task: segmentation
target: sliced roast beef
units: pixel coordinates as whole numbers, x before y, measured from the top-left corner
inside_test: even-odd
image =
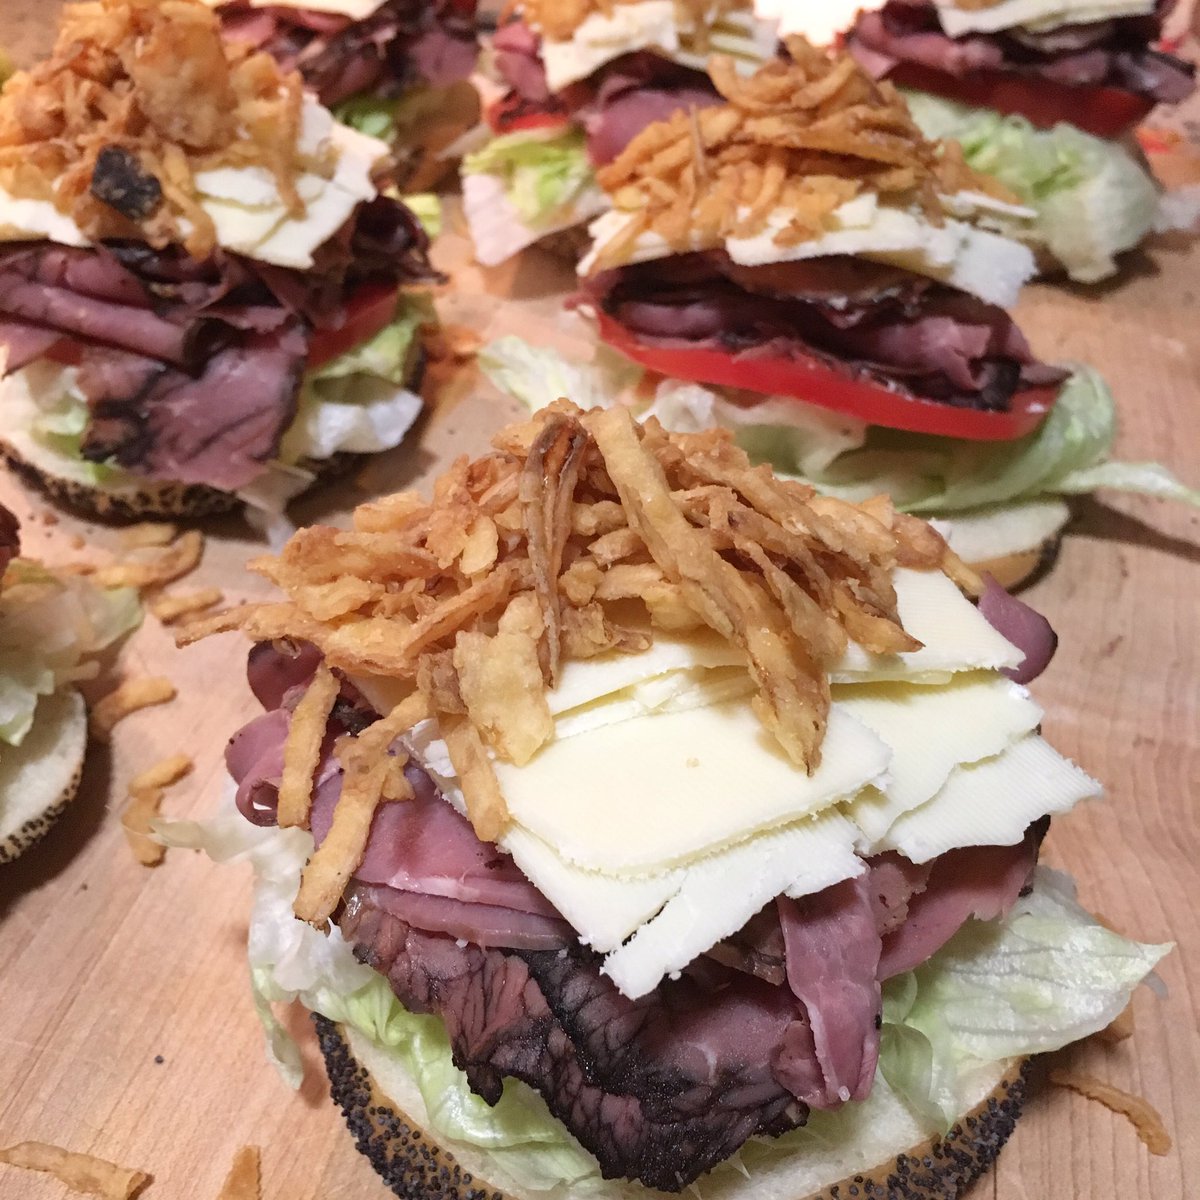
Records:
[[[434,4],[413,0],[387,0],[375,13],[358,21],[297,6],[253,7],[248,0],[234,0],[219,9],[225,36],[271,54],[285,70],[298,70],[327,107],[364,93],[391,99],[418,85],[445,86],[466,78],[474,67],[478,51],[474,22],[474,0],[438,0]]]
[[[1154,49],[1152,45],[1161,35],[1162,19],[1169,4],[1160,4],[1156,15],[1127,17],[1037,31],[1017,27],[989,34],[971,33],[953,39],[943,31],[933,0],[890,0],[880,8],[859,14],[846,45],[865,68],[878,78],[895,74],[898,81],[921,85],[920,79],[903,68],[919,68],[962,79],[987,71],[999,81],[1005,74],[1045,80],[1074,87],[1117,87],[1153,103],[1179,103],[1194,91],[1194,68],[1184,61]],[[1062,119],[1071,120],[1074,114],[1064,111]]]
[[[729,1156],[755,1133],[778,1133],[801,1124],[807,1113],[786,1090],[771,1082],[764,1065],[784,1014],[778,991],[751,980],[739,992],[740,1007],[720,1017],[695,1000],[691,983],[666,984],[655,1007],[642,1005],[631,1019],[626,1010],[633,1002],[604,1007],[616,994],[610,984],[602,1002],[594,995],[605,983],[594,966],[576,998],[595,1033],[590,1050],[574,1041],[552,1009],[535,973],[545,962],[570,963],[570,956],[491,950],[415,930],[391,914],[361,902],[341,919],[342,930],[363,960],[387,976],[400,1001],[412,1011],[437,1013],[447,1026],[456,1062],[480,1096],[495,1104],[506,1076],[520,1079],[541,1093],[552,1111],[596,1158],[605,1178],[629,1178],[674,1193]],[[612,1061],[591,1057],[611,1046],[645,1092],[615,1091],[597,1082],[599,1070],[612,1070]],[[628,1034],[654,1056],[644,1062],[625,1052]],[[572,990],[569,979],[559,993]]]
[[[952,850],[932,862],[926,887],[911,899],[905,922],[885,936],[879,967],[879,979],[885,980],[921,965],[949,941],[970,917],[987,920],[1006,915],[1027,884],[1037,862],[1039,847],[1050,822],[1047,818],[1030,827],[1021,843],[1010,847],[988,846]]]
[[[522,121],[534,116],[569,120],[585,129],[591,163],[598,167],[615,159],[636,136],[650,124],[667,119],[676,111],[701,108],[722,102],[706,73],[679,65],[662,55],[647,50],[621,55],[603,64],[587,78],[557,93],[551,92],[541,55],[541,39],[522,19],[516,17],[501,24],[493,40],[497,71],[510,91],[489,113],[489,121],[497,133],[520,128]]]
[[[755,360],[813,357],[851,376],[952,406],[1006,412],[1018,389],[1058,385],[1067,374],[1039,362],[1005,310],[913,273],[839,257],[754,268],[738,267],[723,253],[682,255],[602,273],[585,281],[581,299],[596,305],[646,343],[697,349],[718,349],[741,357],[750,369]],[[847,285],[839,294],[833,282],[844,267]]]
[[[777,902],[784,938],[788,984],[805,1008],[812,1031],[815,1056],[821,1070],[821,1085],[815,1092],[803,1093],[792,1083],[793,1091],[812,1107],[829,1108],[845,1101],[865,1099],[870,1091],[878,1061],[881,1000],[878,972],[881,942],[873,907],[867,872],[798,901],[781,896]]]
[[[587,97],[578,103],[576,117],[582,123],[587,135],[589,156],[595,167],[612,161],[650,124],[668,119],[676,112],[703,108],[722,103],[721,98],[705,73],[677,65],[660,55],[644,51],[618,58],[597,71],[579,95]]]
[[[348,302],[360,286],[375,283],[389,286],[434,278],[427,256],[427,239],[410,211],[395,200],[381,197],[359,206],[343,228],[318,251],[316,265],[308,271],[285,270],[219,251],[200,262],[176,247],[158,251],[143,243],[115,242],[90,248],[66,247],[47,242],[12,244],[0,250],[0,377],[62,346],[92,416],[81,443],[84,459],[116,465],[144,479],[203,484],[232,491],[253,482],[277,452],[284,432],[295,418],[300,382],[307,363],[312,330],[338,329],[346,319]]]
[[[9,564],[20,552],[19,522],[13,513],[4,506],[0,504],[0,578],[5,572]]]
[[[261,473],[296,415],[298,390],[308,354],[309,334],[298,317],[293,317],[282,329],[270,334],[251,334],[208,355],[197,375],[189,375],[156,359],[100,348],[85,350],[77,378],[93,416],[82,442],[83,458],[97,462],[113,462],[147,479],[211,485],[231,491],[247,485]]]

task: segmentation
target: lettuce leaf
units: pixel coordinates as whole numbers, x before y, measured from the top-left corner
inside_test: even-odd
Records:
[[[929,963],[886,984],[879,1070],[914,1111],[933,1120],[938,1129],[945,1131],[958,1113],[957,1078],[975,1062],[1000,1060],[1056,1050],[1106,1028],[1124,1009],[1134,991],[1172,946],[1137,943],[1110,931],[1077,904],[1074,886],[1067,875],[1039,866],[1031,893],[1020,899],[1004,923],[970,921]]]
[[[398,98],[388,98],[372,93],[359,93],[333,106],[332,112],[336,120],[364,134],[389,143],[396,138],[398,130],[398,109],[401,102]]]
[[[1160,192],[1149,174],[1123,144],[1091,135],[1063,122],[1048,130],[1039,129],[1022,117],[964,105],[925,93],[905,92],[914,118],[926,136],[958,140],[971,167],[995,177],[1038,213],[1029,235],[1015,227],[1005,232],[1045,246],[1075,280],[1091,283],[1108,277],[1117,271],[1116,255],[1139,244],[1154,226],[1160,205]]]
[[[901,509],[929,516],[953,516],[1052,496],[1088,493],[1099,488],[1110,488],[1200,505],[1200,491],[1188,488],[1158,463],[1124,464],[1109,460],[1117,428],[1114,400],[1101,376],[1091,368],[1077,367],[1045,421],[1032,433],[1014,442],[977,442],[870,427],[852,419],[792,400],[666,380],[659,381],[651,402],[644,401],[643,372],[609,350],[600,350],[591,364],[571,363],[554,351],[508,336],[483,348],[480,367],[497,387],[535,409],[562,394],[572,397],[582,408],[623,403],[635,406],[640,417],[655,416],[668,428],[686,432],[718,424],[731,429],[752,460],[770,463],[777,472],[810,481],[823,491],[857,501],[887,490]]]
[[[552,224],[557,214],[571,206],[594,187],[594,175],[587,156],[585,136],[580,128],[571,128],[551,136],[536,132],[519,132],[495,137],[479,150],[464,156],[462,169],[464,174],[492,174],[503,179],[505,194],[523,221],[533,227]]]
[[[18,559],[9,565],[0,602],[0,742],[19,746],[32,728],[39,699],[88,673],[87,661],[141,624],[142,611],[135,589],[100,589],[80,575],[59,576],[31,561]]]

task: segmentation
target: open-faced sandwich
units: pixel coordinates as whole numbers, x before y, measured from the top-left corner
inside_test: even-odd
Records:
[[[269,57],[221,40],[215,15],[199,0],[99,0],[66,7],[56,51],[49,60],[9,81],[0,100],[0,444],[12,463],[55,495],[98,513],[196,516],[245,503],[273,514],[346,455],[381,451],[399,444],[421,407],[410,387],[421,365],[419,331],[428,307],[403,296],[402,285],[431,279],[424,234],[408,208],[378,191],[372,172],[387,157],[384,144],[339,124]]]
[[[959,0],[888,0],[881,4],[854,0],[840,5],[846,47],[875,78],[888,78],[908,90],[915,119],[930,136],[957,138],[971,164],[1000,178],[1038,213],[1027,238],[1049,264],[1060,264],[1072,278],[1091,283],[1115,272],[1117,255],[1139,244],[1156,223],[1160,194],[1131,135],[1156,104],[1178,104],[1194,90],[1194,66],[1156,47],[1174,0],[993,0],[988,4]],[[810,33],[805,5],[790,5],[790,29]],[[828,32],[828,15],[821,14],[823,30]]]
[[[231,610],[192,628],[190,637],[241,627],[256,641],[248,674],[266,713],[235,735],[227,751],[237,802],[212,824],[169,826],[167,840],[255,861],[259,875],[249,943],[253,978],[274,1051],[300,1072],[269,1003],[297,996],[316,1013],[334,1093],[363,1149],[399,1196],[634,1198],[689,1189],[716,1197],[952,1196],[994,1159],[1021,1110],[1023,1059],[1103,1029],[1166,950],[1124,940],[1076,906],[1068,880],[1035,864],[1049,820],[1099,789],[1039,735],[1041,710],[1021,683],[1047,662],[1053,635],[999,589],[972,605],[983,584],[923,521],[897,513],[883,496],[854,506],[752,466],[725,431],[679,436],[618,409],[583,411],[564,401],[495,437],[493,454],[457,464],[435,483],[433,502],[402,493],[359,507],[351,531],[312,527],[254,567],[284,589],[281,601]]]
[[[608,200],[595,183],[595,168],[613,160],[645,125],[678,111],[689,112],[720,101],[705,68],[712,52],[728,54],[740,70],[751,70],[776,52],[775,22],[756,20],[748,0],[619,0],[615,3],[559,3],[555,0],[523,0],[507,9],[493,40],[494,65],[506,90],[484,113],[492,137],[463,159],[463,192],[465,211],[479,262],[494,266],[536,242],[569,230],[582,234],[582,225],[607,207]],[[564,239],[576,258],[582,236]]]
[[[76,573],[58,573],[33,560],[20,557],[19,523],[9,510],[0,505],[0,863],[11,861],[45,834],[74,796],[81,778],[88,739],[86,706],[76,684],[97,676],[97,655],[139,624],[141,609],[136,591],[128,588],[103,589]]]
[[[715,422],[732,427],[752,454],[831,493],[858,500],[885,490],[900,508],[955,521],[950,542],[962,556],[1015,583],[1035,567],[1070,515],[1059,495],[1113,485],[1196,500],[1161,467],[1108,463],[1115,422],[1111,395],[1092,371],[1069,372],[1040,362],[1007,310],[1035,268],[1029,248],[1000,231],[1031,216],[1003,187],[964,164],[957,144],[926,139],[891,84],[874,82],[849,55],[830,57],[793,38],[789,55],[744,78],[718,57],[709,66],[724,103],[649,126],[598,176],[614,206],[591,225],[594,245],[581,265],[580,307],[595,317],[601,339],[646,372],[632,381],[618,370],[597,387],[564,387],[541,353],[509,343],[489,348],[483,364],[502,386],[537,403],[565,394],[607,403],[626,385],[633,402],[673,428],[696,429]]]
[[[218,12],[225,37],[274,56],[285,71],[295,70],[339,120],[389,143],[395,162],[395,183],[410,191],[433,185],[451,164],[441,158],[441,152],[479,119],[478,95],[468,81],[478,58],[474,0],[303,0],[285,4],[275,0],[205,0]]]

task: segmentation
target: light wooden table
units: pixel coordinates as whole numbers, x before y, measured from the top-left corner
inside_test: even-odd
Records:
[[[196,756],[196,772],[167,799],[171,815],[204,815],[219,795],[224,741],[255,709],[244,680],[245,645],[233,635],[181,652],[151,619],[123,654],[126,672],[168,674],[180,687],[175,704],[134,716],[120,727],[111,750],[94,749],[84,789],[65,819],[41,846],[0,873],[0,1145],[32,1137],[95,1152],[155,1174],[149,1197],[214,1197],[237,1145],[263,1146],[265,1200],[380,1200],[387,1195],[333,1110],[306,1017],[291,1015],[309,1069],[301,1092],[293,1095],[267,1066],[248,994],[244,950],[249,891],[246,871],[213,867],[202,855],[173,851],[157,871],[137,866],[124,843],[115,812],[130,774],[182,747]],[[1137,994],[1135,1038],[1114,1048],[1089,1045],[1070,1055],[1079,1067],[1145,1096],[1160,1110],[1177,1144],[1169,1158],[1150,1158],[1124,1120],[1055,1088],[1037,1093],[996,1171],[971,1192],[977,1200],[1182,1200],[1200,1195],[1200,871],[1200,513],[1147,501],[1083,502],[1056,569],[1029,593],[1063,635],[1059,656],[1036,686],[1051,741],[1108,784],[1108,797],[1055,822],[1045,857],[1076,874],[1083,901],[1132,936],[1178,944],[1161,971],[1170,995]],[[1035,287],[1021,306],[1021,320],[1043,357],[1091,360],[1107,374],[1123,408],[1122,456],[1160,460],[1200,483],[1200,251],[1171,239],[1132,259],[1121,284],[1088,292]],[[438,249],[456,282],[441,304],[444,318],[488,334],[519,330],[570,340],[555,294],[564,274],[536,255],[511,270],[487,273],[467,265],[461,241],[451,236]],[[409,445],[373,464],[366,480],[375,489],[423,486],[452,453],[475,453],[514,410],[477,385],[440,401]],[[0,497],[23,517],[27,550],[55,561],[101,556],[118,545],[114,532],[61,516],[2,475]],[[237,521],[214,525],[202,569],[184,586],[219,584],[230,598],[261,593],[240,566],[257,547]],[[0,1166],[0,1200],[58,1200],[67,1193],[53,1181]],[[304,519],[342,521],[359,494],[349,483],[302,507]]]

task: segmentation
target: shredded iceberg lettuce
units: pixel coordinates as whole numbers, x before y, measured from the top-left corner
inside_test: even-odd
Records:
[[[518,132],[495,137],[480,149],[464,156],[462,168],[464,175],[492,174],[503,180],[505,195],[524,222],[534,228],[553,224],[558,214],[575,206],[578,201],[595,187],[594,175],[587,156],[585,136],[581,129],[574,127],[548,136],[541,132]]]
[[[1073,886],[1065,876],[1039,867],[1033,889],[1003,922],[969,922],[928,964],[886,985],[880,1073],[870,1100],[832,1113],[813,1113],[809,1125],[783,1137],[749,1143],[733,1168],[752,1171],[754,1163],[861,1136],[861,1124],[880,1104],[903,1103],[926,1134],[940,1130],[958,1111],[982,1064],[1054,1049],[1106,1027],[1170,947],[1135,943],[1104,928],[1074,902]],[[210,821],[156,821],[156,834],[168,845],[204,849],[217,863],[250,862],[256,874],[248,947],[253,997],[267,1036],[268,1055],[294,1087],[301,1081],[301,1057],[275,1014],[272,1004],[299,999],[306,1007],[359,1032],[416,1082],[437,1135],[495,1153],[508,1177],[532,1191],[589,1189],[600,1184],[599,1169],[528,1086],[508,1080],[500,1103],[491,1108],[469,1090],[465,1075],[453,1065],[448,1038],[438,1018],[407,1013],[382,977],[358,962],[336,927],[324,936],[293,917],[292,905],[313,839],[304,830],[255,827],[244,820],[229,799]]]
[[[82,576],[55,574],[33,562],[18,559],[9,564],[0,605],[0,743],[19,746],[32,728],[38,701],[68,683],[90,676],[95,667],[87,661],[139,625],[142,614],[138,593],[133,589],[100,589]]]
[[[1073,881],[1059,872],[1039,866],[1031,893],[1020,899],[1004,923],[971,921],[926,965],[886,985],[880,1068],[891,1086],[918,1111],[938,1118],[937,1127],[944,1131],[958,1113],[955,1082],[959,1069],[973,1061],[992,1061],[1056,1050],[1106,1028],[1123,1010],[1133,989],[1147,978],[1171,946],[1135,943],[1105,928],[1076,903]]]
[[[1023,117],[972,107],[921,92],[905,92],[914,118],[926,136],[958,140],[969,165],[998,179],[1039,215],[1027,235],[1016,227],[1005,232],[1045,246],[1075,280],[1091,283],[1107,277],[1117,271],[1116,255],[1139,244],[1155,225],[1160,205],[1160,192],[1151,176],[1121,142],[1098,138],[1063,122],[1048,130],[1038,129]]]
[[[536,410],[558,395],[570,395],[583,407],[621,403],[636,405],[640,417],[654,415],[669,429],[688,431],[718,424],[732,429],[738,442],[755,461],[769,462],[779,474],[802,478],[826,492],[858,501],[887,490],[901,509],[926,515],[953,515],[1050,496],[1084,494],[1103,487],[1200,504],[1200,491],[1186,487],[1158,463],[1125,464],[1109,461],[1116,432],[1114,399],[1100,375],[1088,367],[1077,367],[1043,424],[1024,438],[1009,442],[978,442],[869,427],[858,421],[787,398],[759,396],[668,380],[660,381],[650,402],[643,400],[642,371],[610,351],[600,350],[591,364],[573,364],[554,351],[507,336],[482,348],[479,366],[497,387]]]

